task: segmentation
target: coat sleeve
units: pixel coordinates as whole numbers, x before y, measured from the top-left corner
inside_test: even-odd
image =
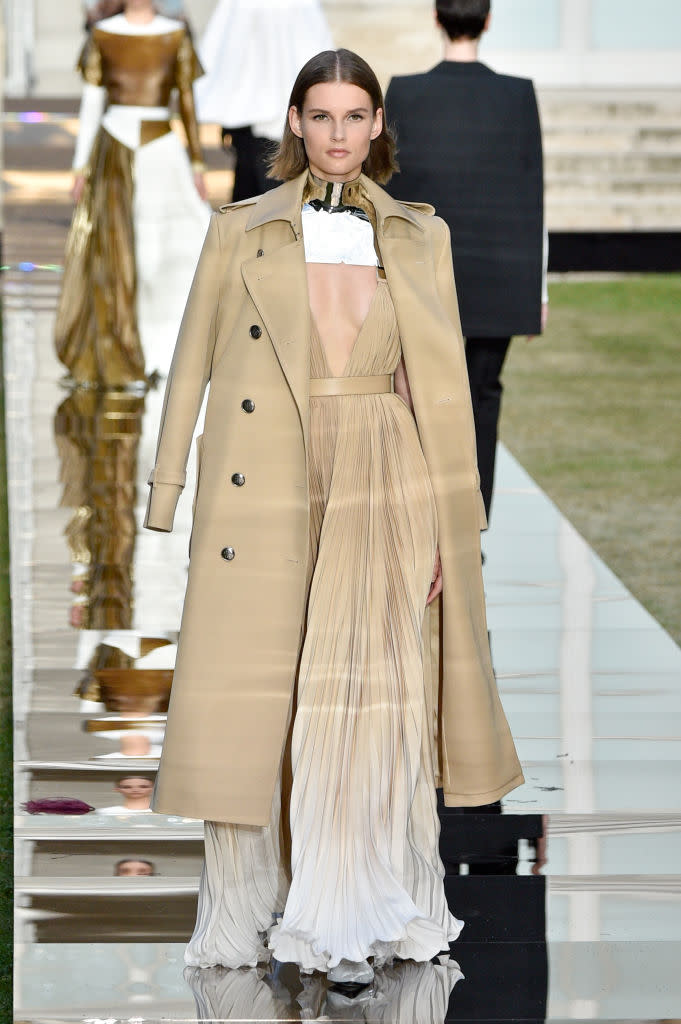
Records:
[[[442,231],[442,239],[436,264],[436,281],[438,294],[449,319],[455,328],[457,338],[462,350],[463,365],[466,366],[465,357],[454,274],[450,231],[448,225],[437,217],[433,223],[441,225]],[[470,436],[472,440],[471,458],[475,468],[478,492],[478,514],[480,530],[486,530],[488,525],[483,500],[480,491],[480,480],[477,465],[477,451],[475,441],[475,430],[469,389],[466,378],[465,399],[468,407],[470,422]]]
[[[168,532],[172,531],[176,505],[186,480],[186,467],[194,431],[210,374],[216,338],[221,254],[219,228],[220,214],[213,214],[196,271],[183,317],[167,383],[158,441],[155,465],[147,481],[151,487],[144,526],[149,529]]]

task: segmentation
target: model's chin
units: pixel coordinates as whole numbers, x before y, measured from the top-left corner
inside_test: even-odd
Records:
[[[347,155],[335,157],[328,154],[324,154],[324,158],[315,163],[321,176],[329,178],[343,177],[349,180],[358,176],[361,172],[361,162],[358,163],[356,157],[352,155]]]

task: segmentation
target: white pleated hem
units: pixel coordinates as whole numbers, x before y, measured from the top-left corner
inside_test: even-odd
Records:
[[[194,943],[190,943],[184,953],[184,963],[186,967],[206,969],[221,967],[232,969],[247,968],[253,968],[269,963],[272,958],[272,952],[263,944],[256,948],[252,954],[247,953],[241,954],[224,952],[214,946],[209,953],[193,949]]]
[[[372,957],[375,968],[390,962],[394,959],[411,960],[420,963],[429,961],[448,948],[459,936],[465,923],[449,915],[449,928],[445,932],[441,926],[426,918],[414,918],[405,924],[403,932],[397,937],[384,939],[379,938],[346,948],[332,951],[320,949],[320,945],[312,935],[288,930],[277,924],[269,931],[268,950],[277,961],[295,963],[304,971],[317,970],[325,973],[339,964],[343,959],[359,963]]]

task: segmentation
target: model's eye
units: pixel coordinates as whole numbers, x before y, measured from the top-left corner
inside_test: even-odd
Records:
[[[320,113],[313,116],[313,120],[318,121],[326,120],[327,119],[327,115],[323,113]]]
[[[349,120],[360,121],[364,119],[363,115],[358,113],[354,113],[354,114],[349,115]]]

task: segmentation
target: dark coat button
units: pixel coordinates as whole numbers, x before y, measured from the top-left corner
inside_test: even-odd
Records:
[[[236,486],[240,487],[245,484],[245,476],[240,473],[234,473],[231,478],[231,482]]]
[[[255,404],[253,400],[249,399],[244,399],[241,404],[242,409],[247,413],[252,413],[255,409]]]
[[[224,547],[221,552],[221,557],[225,560],[230,561],[235,558],[235,552],[234,548],[230,547]]]
[[[264,250],[262,249],[258,249],[257,254],[257,256],[258,258],[264,256]]]
[[[260,326],[256,325],[252,325],[249,330],[250,336],[254,339],[259,339],[262,334],[262,330]]]

